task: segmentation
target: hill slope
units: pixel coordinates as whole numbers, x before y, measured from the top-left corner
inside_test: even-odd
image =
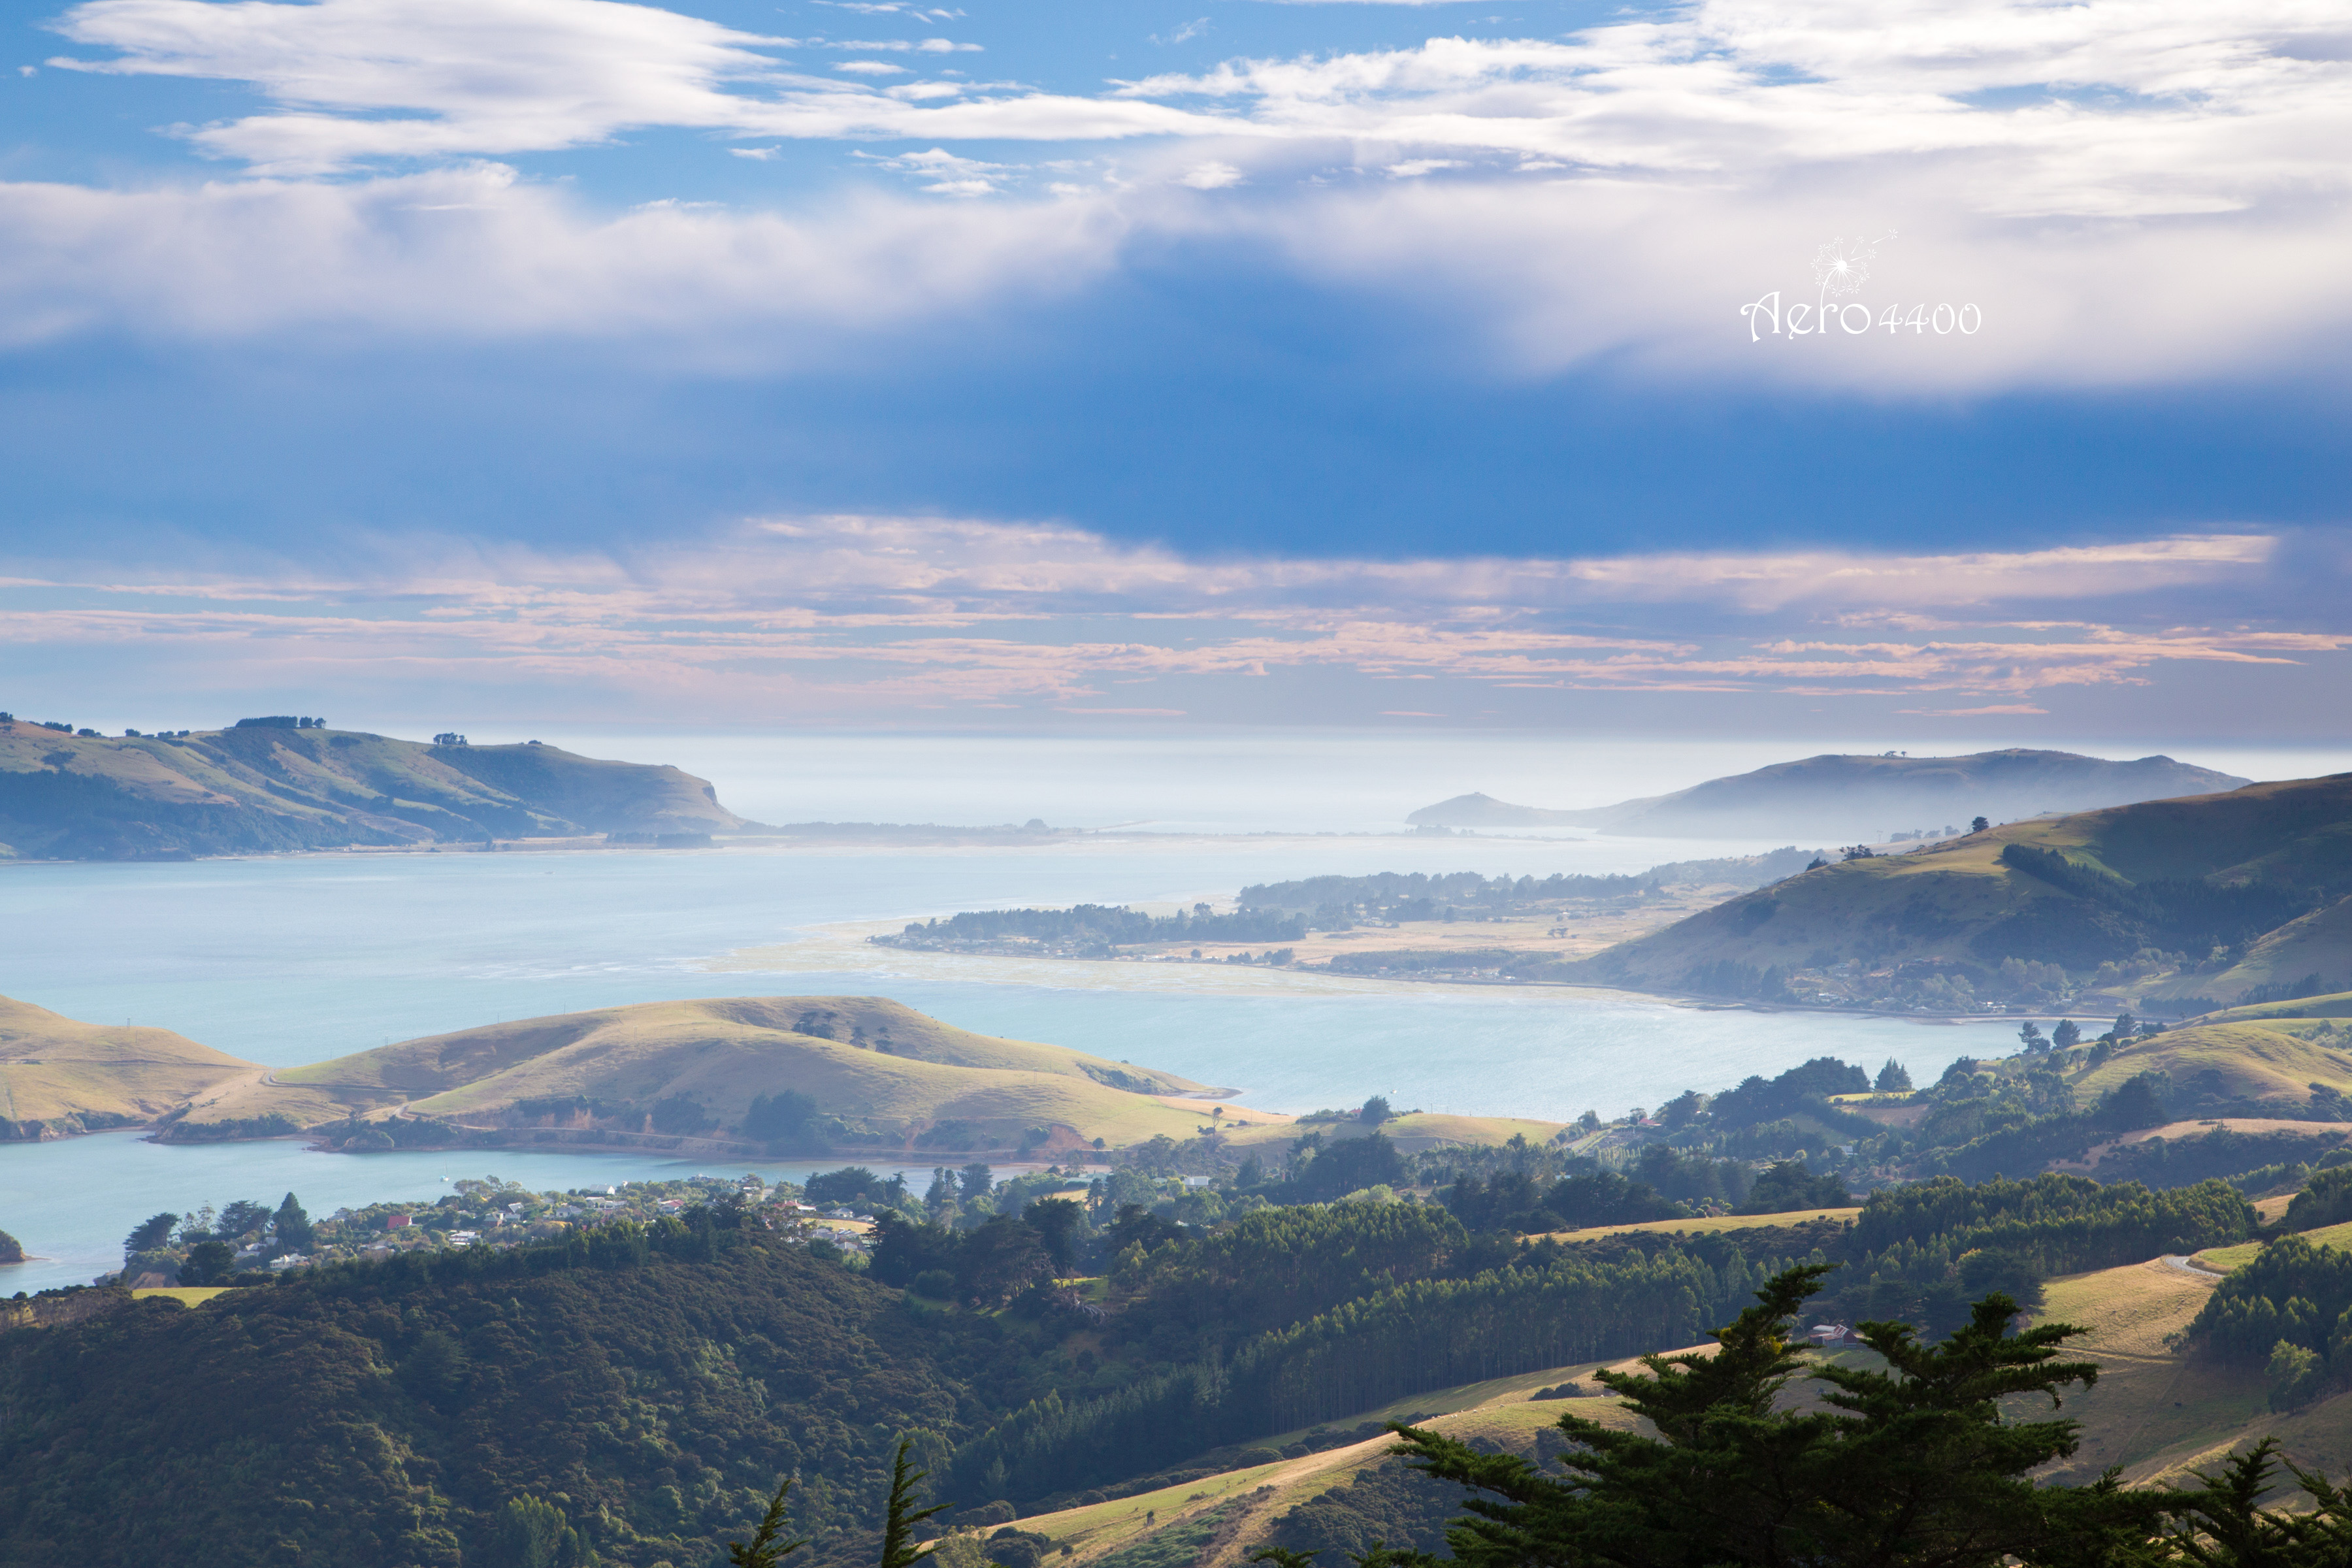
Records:
[[[140,1300],[77,1325],[0,1334],[0,1387],[16,1415],[0,1436],[0,1560],[19,1563],[348,1563],[395,1568],[559,1561],[514,1542],[506,1519],[516,1499],[550,1499],[613,1568],[722,1561],[727,1538],[746,1539],[775,1476],[798,1473],[793,1521],[836,1562],[857,1560],[888,1479],[892,1437],[912,1426],[931,1445],[1007,1397],[986,1380],[998,1339],[943,1312],[918,1318],[891,1291],[780,1244],[729,1247],[700,1261],[691,1242],[632,1259],[625,1243],[562,1266],[428,1284],[422,1269],[351,1271],[329,1285],[231,1290],[200,1307]],[[233,1453],[259,1484],[222,1488],[221,1461]],[[120,1461],[142,1476],[134,1497],[97,1473]]]
[[[1229,1092],[1066,1048],[970,1034],[879,997],[751,997],[652,1003],[519,1021],[413,1040],[239,1082],[208,1098],[171,1131],[175,1139],[206,1139],[275,1117],[304,1128],[399,1107],[495,1142],[529,1142],[539,1131],[573,1141],[625,1142],[649,1136],[706,1138],[757,1144],[771,1140],[742,1130],[754,1098],[791,1090],[814,1101],[828,1141],[944,1149],[1013,1148],[1034,1128],[1060,1129],[1048,1148],[1191,1135],[1207,1107],[1192,1102]]]
[[[1480,795],[1466,795],[1411,814],[1412,826],[1577,826],[1622,835],[1675,837],[1786,837],[1875,841],[1899,831],[1963,826],[1979,815],[1998,821],[2055,812],[2072,812],[2234,788],[2249,781],[2157,755],[2122,763],[2053,751],[2011,750],[1940,758],[1825,754],[1710,781],[1673,794],[1582,810],[1549,810],[1508,805]]]
[[[616,832],[709,834],[746,826],[718,804],[712,785],[677,768],[596,760],[536,743],[496,746],[433,745],[357,732],[257,723],[168,738],[75,736],[39,724],[0,721],[0,844],[20,855],[87,859],[146,858],[324,847],[482,841],[486,838]]]
[[[213,1087],[256,1070],[256,1066],[161,1028],[99,1026],[79,1022],[24,1002],[0,996],[0,1141],[33,1141],[150,1121]]]
[[[1560,971],[1564,976],[1652,989],[1777,996],[1801,973],[1849,994],[1861,976],[1934,972],[1968,982],[1977,995],[2032,995],[2054,983],[2019,965],[2058,965],[2151,1005],[2171,1000],[2173,1013],[2205,1011],[2221,1002],[2257,1001],[2285,968],[2312,992],[2352,987],[2352,913],[2341,906],[2352,889],[2352,773],[2017,823],[1918,851],[1828,865],[1740,897]]]

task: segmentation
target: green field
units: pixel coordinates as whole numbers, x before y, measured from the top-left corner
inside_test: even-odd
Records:
[[[1590,1240],[1612,1235],[1639,1232],[1684,1235],[1770,1226],[1791,1226],[1820,1220],[1852,1221],[1863,1212],[1859,1205],[1750,1215],[1727,1215],[1671,1219],[1550,1233],[1561,1239]]]
[[[2231,1247],[2208,1249],[2196,1255],[2198,1261],[2225,1270],[2232,1270],[2252,1262],[2264,1244],[2261,1242],[2248,1242]],[[2352,1251],[2352,1221],[2299,1233],[2303,1238],[2315,1246]]]

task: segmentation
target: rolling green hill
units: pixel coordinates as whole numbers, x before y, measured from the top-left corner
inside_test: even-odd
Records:
[[[592,759],[534,742],[513,745],[428,744],[371,734],[266,721],[173,736],[99,737],[14,720],[0,721],[0,853],[58,858],[136,859],[359,846],[384,847],[603,833],[706,835],[748,826],[718,803],[712,785],[677,768]]]
[[[79,1022],[24,1002],[0,996],[0,1142],[34,1141],[151,1121],[212,1088],[259,1071],[257,1067],[162,1028],[100,1026]]]
[[[754,1098],[791,1091],[813,1100],[829,1142],[943,1150],[1008,1149],[1044,1129],[1047,1150],[1192,1135],[1221,1089],[1070,1049],[971,1034],[878,997],[749,997],[646,1004],[507,1023],[393,1045],[225,1086],[170,1129],[174,1140],[200,1140],[267,1125],[288,1131],[393,1112],[430,1119],[461,1139],[509,1144],[541,1141],[624,1142],[682,1137],[755,1146],[769,1141],[743,1129]]]
[[[1966,981],[1973,996],[2043,999],[2061,987],[2053,976],[2020,966],[2053,965],[2121,1000],[2191,1014],[2223,1004],[2352,986],[2352,775],[2336,775],[2006,825],[1911,853],[1829,864],[1743,896],[1559,971],[1560,976],[1645,989],[1807,1000],[1819,989],[1851,996],[1873,974],[1883,982],[1934,976]]]

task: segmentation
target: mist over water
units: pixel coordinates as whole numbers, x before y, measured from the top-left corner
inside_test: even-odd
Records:
[[[501,741],[538,738],[593,755],[670,763],[715,782],[722,804],[751,819],[774,824],[822,821],[1001,824],[1040,818],[1055,826],[1134,826],[1164,832],[1396,833],[1412,810],[1474,791],[1517,805],[1568,810],[1673,792],[1714,778],[1825,752],[1948,755],[2024,746],[2121,759],[2162,752],[2177,760],[2261,781],[2352,770],[2352,747],[2290,748],[2137,740],[2076,742],[1890,734],[1799,739],[1624,740],[1510,731],[1171,730],[1087,734],[689,734],[577,726],[497,735]],[[1889,825],[1857,824],[1858,836]]]

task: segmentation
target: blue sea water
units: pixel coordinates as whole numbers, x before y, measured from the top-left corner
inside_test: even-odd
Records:
[[[1514,874],[1635,869],[1662,859],[1738,848],[1658,840],[1093,837],[1030,848],[291,857],[154,865],[26,865],[0,869],[0,992],[80,1018],[163,1026],[240,1057],[281,1067],[494,1020],[687,995],[882,992],[967,1029],[1068,1045],[1243,1090],[1243,1104],[1298,1111],[1386,1093],[1398,1107],[1552,1118],[1654,1104],[1688,1086],[1711,1089],[1822,1053],[1934,1074],[1954,1057],[2001,1050],[2009,1026],[1931,1026],[1887,1018],[1697,1010],[1619,994],[1559,990],[1393,985],[1286,990],[1262,972],[1238,989],[1204,966],[1150,970],[1149,986],[1106,984],[1072,966],[1072,983],[961,975],[710,970],[710,961],[748,949],[789,952],[797,934],[836,921],[907,918],[1005,904],[1181,900],[1230,894],[1246,882],[1327,872],[1463,869]],[[0,1291],[85,1280],[117,1261],[120,1237],[149,1213],[297,1192],[315,1213],[346,1203],[432,1195],[445,1176],[496,1173],[542,1188],[691,1173],[630,1155],[320,1155],[289,1141],[184,1149],[111,1136],[0,1149],[0,1224],[46,1260],[0,1271]]]

